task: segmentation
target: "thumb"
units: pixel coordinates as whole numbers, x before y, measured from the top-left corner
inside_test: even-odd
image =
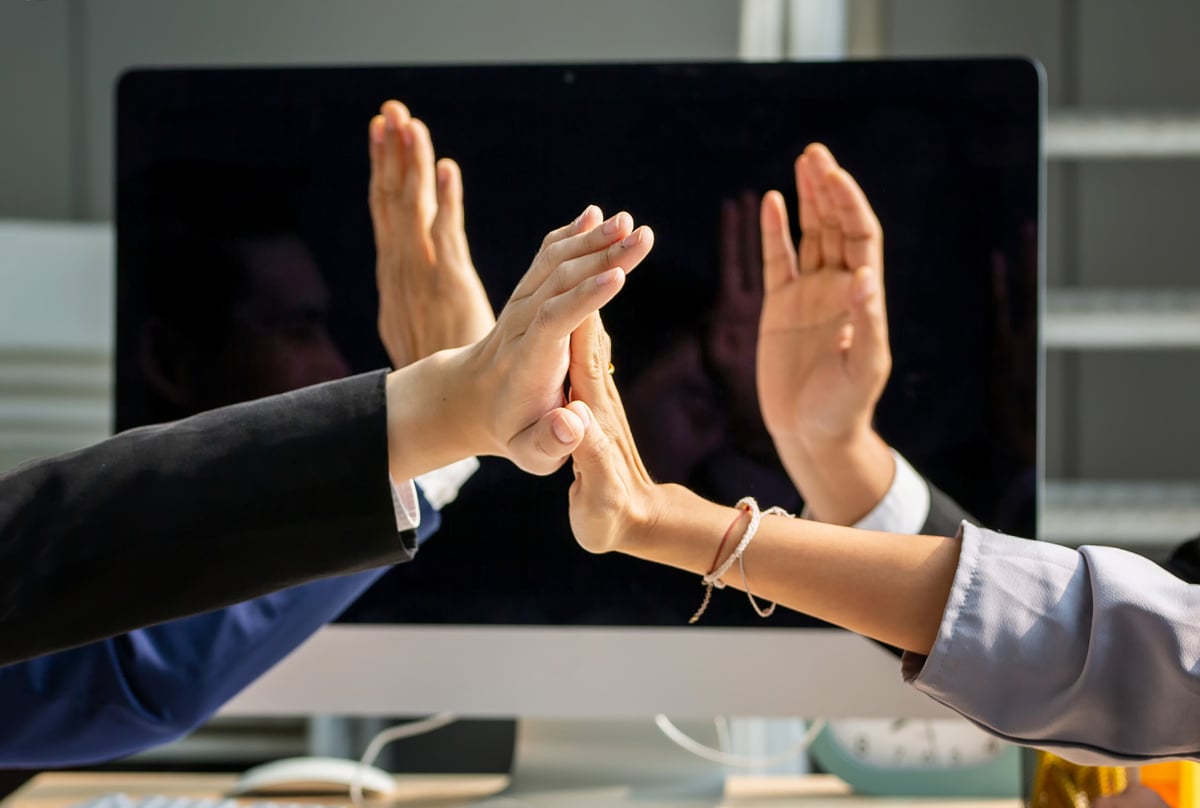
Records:
[[[603,470],[609,465],[609,438],[589,409],[587,404],[580,400],[574,400],[567,406],[579,414],[586,421],[587,426],[580,442],[572,454],[575,470],[576,481],[583,475],[594,475]]]
[[[878,271],[871,267],[865,266],[855,270],[851,293],[851,321],[854,332],[853,340],[848,351],[847,362],[851,371],[856,378],[885,379],[891,368],[887,318],[883,292]]]
[[[568,407],[557,408],[545,414],[536,422],[515,435],[509,442],[509,457],[521,469],[536,475],[549,475],[559,468],[584,439],[589,423],[584,418],[590,418],[590,411],[573,404]]]

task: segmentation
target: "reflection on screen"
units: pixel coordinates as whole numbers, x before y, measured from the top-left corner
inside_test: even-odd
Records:
[[[117,420],[120,429],[387,365],[375,328],[374,250],[367,206],[366,122],[385,98],[401,98],[430,126],[438,152],[463,166],[468,237],[493,305],[501,307],[547,231],[572,219],[590,201],[611,213],[623,208],[656,229],[656,248],[604,314],[632,427],[651,473],[730,504],[746,494],[797,513],[804,506],[783,471],[756,410],[753,371],[755,301],[720,293],[719,277],[732,256],[754,256],[757,201],[766,189],[780,189],[796,210],[792,161],[808,142],[824,141],[864,188],[883,224],[893,373],[877,412],[877,428],[919,471],[990,527],[1032,536],[1035,510],[1039,157],[1039,82],[1035,68],[1021,61],[979,62],[146,71],[126,76],[119,95]],[[589,556],[575,546],[567,522],[568,469],[548,478],[527,477],[506,462],[486,458],[416,562],[391,571],[344,619],[362,621],[447,623],[681,625],[696,607],[696,577],[624,558]],[[717,598],[705,619],[709,625],[805,625],[808,619],[790,613],[761,624],[741,598]],[[722,211],[749,227],[722,228]]]

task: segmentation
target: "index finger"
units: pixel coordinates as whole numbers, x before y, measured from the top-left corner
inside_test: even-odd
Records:
[[[798,197],[798,219],[800,230],[798,253],[798,269],[801,273],[814,271],[820,268],[822,261],[822,255],[820,237],[820,219],[813,182],[811,160],[807,154],[802,153],[795,162],[795,175]]]
[[[401,196],[402,208],[416,212],[416,217],[400,216],[410,224],[418,226],[416,232],[408,234],[411,239],[426,235],[436,213],[436,175],[434,151],[430,133],[426,125],[419,118],[411,118],[408,124],[408,136],[404,144],[406,159],[401,170],[402,191]]]
[[[566,226],[568,234],[551,242],[551,237],[561,232],[564,228],[552,231],[536,254],[530,267],[514,289],[511,299],[516,300],[534,294],[559,267],[568,261],[599,252],[621,242],[635,230],[633,220],[629,213],[622,211],[597,226],[586,226],[592,221],[589,217],[599,213],[599,208],[593,205],[588,207],[571,225]]]
[[[842,234],[844,263],[848,268],[855,269],[862,266],[871,266],[882,274],[883,268],[882,228],[865,194],[849,173],[839,167],[828,176],[827,186],[831,194]]]

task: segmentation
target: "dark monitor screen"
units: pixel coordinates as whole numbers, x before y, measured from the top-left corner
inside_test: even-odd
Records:
[[[779,188],[796,211],[792,161],[810,141],[823,141],[864,188],[885,229],[886,289],[894,369],[877,411],[876,427],[917,469],[989,527],[1033,536],[1036,507],[1041,77],[1028,60],[976,61],[143,70],[124,75],[118,92],[116,427],[121,429],[295,386],[316,353],[334,376],[387,365],[376,331],[375,253],[367,201],[367,123],[384,99],[399,98],[430,127],[438,154],[455,158],[463,168],[467,237],[494,307],[501,307],[547,231],[569,221],[592,201],[609,213],[623,208],[656,230],[656,248],[604,314],[633,427],[651,473],[729,505],[746,494],[797,513],[803,505],[784,473],[752,404],[752,351],[743,375],[719,372],[711,358],[712,323],[737,314],[719,294],[722,205]],[[392,570],[346,614],[346,621],[467,624],[667,626],[685,623],[702,593],[695,576],[617,556],[591,556],[575,546],[566,517],[570,467],[545,479],[526,476],[505,461],[486,457],[415,562]],[[704,619],[707,625],[799,626],[812,622],[791,612],[762,623],[740,597],[717,597]],[[265,335],[233,328],[233,310],[268,287],[282,296],[263,313]],[[297,356],[263,369],[258,338],[290,341]],[[175,371],[183,354],[212,372],[200,380]],[[263,258],[267,278],[247,279],[254,257]]]

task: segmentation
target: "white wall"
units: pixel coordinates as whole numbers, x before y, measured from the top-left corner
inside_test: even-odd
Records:
[[[732,59],[737,55],[739,0],[607,0],[598,3],[573,0],[230,0],[35,0],[0,4],[0,50],[5,61],[0,74],[0,97],[7,110],[21,110],[0,128],[0,217],[111,218],[113,86],[120,73],[133,66],[205,64],[310,64]]]
[[[0,220],[0,470],[45,453],[66,451],[102,438],[111,432],[111,348],[113,328],[112,256],[113,246],[112,228],[104,223],[74,223]]]
[[[0,132],[0,217],[68,219],[74,212],[72,179],[77,169],[73,159],[74,121],[71,102],[71,65],[69,50],[71,3],[68,2],[7,2],[0,5],[0,103],[4,112]]]

